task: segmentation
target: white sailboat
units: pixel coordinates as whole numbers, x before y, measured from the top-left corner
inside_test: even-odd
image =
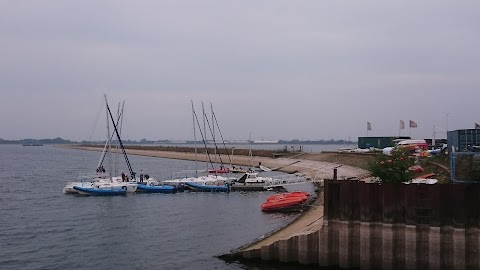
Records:
[[[121,146],[131,174],[131,179],[134,179],[134,175],[120,139],[119,133],[112,116],[108,104],[107,99],[105,94],[105,100],[107,111],[107,141],[97,167],[97,175],[94,177],[81,179],[83,180],[79,182],[73,182],[67,183],[63,190],[64,193],[76,193],[86,195],[120,195],[127,192],[135,192],[138,186],[136,182],[124,182],[123,177],[112,175],[112,161],[111,140],[114,135],[117,135],[118,142]],[[108,168],[108,173],[105,173],[102,164],[106,154],[108,154],[109,165]],[[110,118],[111,118],[115,131],[110,137]],[[122,109],[122,113],[119,113],[117,123],[118,124],[123,114],[123,106]]]

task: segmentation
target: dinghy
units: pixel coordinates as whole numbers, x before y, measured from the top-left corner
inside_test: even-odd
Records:
[[[272,170],[269,168],[265,166],[261,165],[259,165],[259,168],[263,171],[267,172],[271,172]]]
[[[296,192],[282,193],[273,195],[267,198],[266,202],[271,201],[278,200],[284,198],[293,198],[293,197],[297,198],[301,198],[303,201],[304,202],[307,200],[310,195],[310,193],[309,192],[299,191],[294,191]]]
[[[292,192],[290,193],[286,193],[278,194],[268,197],[266,201],[261,206],[261,210],[265,212],[270,212],[291,211],[295,211],[302,210],[304,206],[304,203],[308,200],[309,194],[308,192]]]
[[[106,196],[121,195],[125,195],[127,191],[126,188],[98,188],[88,187],[74,186],[73,189],[75,189],[78,193],[82,195],[97,196]]]
[[[167,193],[171,194],[176,193],[177,190],[176,189],[174,186],[164,185],[159,186],[151,185],[138,184],[137,189],[136,191],[142,193]]]
[[[227,185],[205,185],[193,183],[186,182],[185,185],[187,185],[190,189],[194,191],[209,192],[228,192],[230,191],[230,187]]]
[[[212,173],[225,174],[230,172],[230,169],[228,168],[220,168],[218,169],[210,169],[209,168],[208,173]]]

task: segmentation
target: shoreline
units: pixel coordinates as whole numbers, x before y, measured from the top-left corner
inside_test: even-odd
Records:
[[[356,177],[361,179],[369,173],[366,170],[361,168],[361,163],[365,161],[365,157],[361,156],[335,153],[302,153],[287,157],[282,157],[276,158],[261,156],[254,156],[237,155],[233,156],[223,155],[211,155],[210,158],[213,163],[220,163],[220,159],[224,161],[231,159],[233,165],[251,167],[256,167],[260,164],[273,170],[291,174],[298,173],[304,175],[312,180],[331,179],[333,176],[333,169],[337,167],[337,171],[339,179],[344,179]],[[170,151],[163,151],[139,149],[124,149],[128,155],[133,155],[172,159],[205,162],[211,162],[203,153],[182,152]],[[57,147],[69,149],[93,151],[101,152],[104,148],[78,145],[58,145]]]

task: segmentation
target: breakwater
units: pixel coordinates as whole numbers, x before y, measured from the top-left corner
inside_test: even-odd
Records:
[[[456,185],[452,184],[434,185],[370,184],[354,181],[325,181],[323,219],[323,225],[318,231],[300,234],[262,246],[253,245],[228,255],[235,258],[271,260],[283,262],[294,262],[324,266],[337,266],[343,268],[378,269],[480,269],[479,251],[480,247],[480,185]]]

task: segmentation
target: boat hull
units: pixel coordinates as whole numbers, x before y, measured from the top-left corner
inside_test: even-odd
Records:
[[[125,195],[127,191],[126,189],[117,189],[113,188],[111,189],[93,188],[85,187],[76,186],[72,187],[80,194],[82,195],[93,196],[110,196],[121,195]]]
[[[139,184],[136,191],[142,193],[160,193],[171,194],[176,193],[176,188],[172,186],[151,186],[140,184]]]
[[[202,185],[191,183],[184,183],[191,189],[189,190],[204,192],[229,192],[230,190],[230,188],[228,186],[224,185]]]

